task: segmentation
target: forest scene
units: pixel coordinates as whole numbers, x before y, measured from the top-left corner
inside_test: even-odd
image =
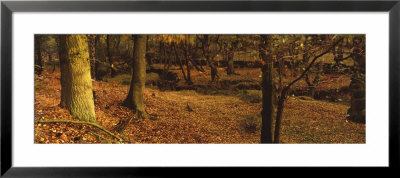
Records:
[[[366,47],[366,35],[357,34],[186,34],[36,34],[34,38],[34,108],[34,144],[95,144],[148,144],[152,143],[213,144],[307,143],[366,143],[365,77]]]

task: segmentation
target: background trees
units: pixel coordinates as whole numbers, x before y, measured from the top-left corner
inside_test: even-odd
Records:
[[[35,35],[34,44],[35,42],[35,50],[34,48],[35,54],[34,53],[35,59],[35,72],[36,72],[40,75],[43,69],[42,63],[43,61],[42,56],[43,58],[42,54],[43,56],[42,52],[41,47],[42,36],[40,35]]]

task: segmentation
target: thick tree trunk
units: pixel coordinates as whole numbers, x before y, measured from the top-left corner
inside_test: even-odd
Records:
[[[273,69],[272,58],[266,55],[267,47],[269,42],[268,40],[268,36],[266,35],[261,35],[261,39],[259,47],[259,52],[263,61],[266,63],[262,67],[262,104],[263,108],[261,113],[262,117],[261,139],[261,143],[272,143],[272,130],[273,110],[274,112],[273,105],[273,98],[274,94],[273,89],[273,79],[272,75]]]
[[[41,47],[41,36],[37,35],[36,34],[34,38],[35,48],[35,70],[39,76],[40,74],[41,76],[41,74],[43,70],[43,61]]]
[[[90,66],[89,51],[87,43],[87,39],[85,35],[61,35],[60,38],[59,53],[60,51],[61,81],[61,101],[60,105],[66,108],[70,111],[71,115],[78,118],[79,120],[91,122],[96,122],[95,118],[94,101],[93,99],[92,84],[90,73]]]
[[[146,35],[134,35],[134,57],[132,65],[133,70],[129,93],[124,103],[128,107],[129,107],[137,114],[137,118],[148,118],[148,115],[144,109],[143,104],[143,98],[145,86],[146,74],[146,61],[145,57],[146,51]]]

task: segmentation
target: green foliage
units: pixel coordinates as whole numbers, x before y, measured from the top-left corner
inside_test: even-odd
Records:
[[[250,114],[245,116],[244,117],[244,118],[240,120],[239,119],[239,124],[241,128],[242,128],[248,133],[254,133],[259,130],[260,130],[261,126],[261,115],[259,114]]]

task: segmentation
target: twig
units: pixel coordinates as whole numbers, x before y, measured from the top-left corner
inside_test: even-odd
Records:
[[[114,134],[97,124],[89,122],[84,121],[80,121],[64,120],[38,120],[34,122],[37,123],[68,123],[81,124],[85,124],[90,125],[96,127],[112,136],[116,138],[120,141],[123,142],[123,139]]]

